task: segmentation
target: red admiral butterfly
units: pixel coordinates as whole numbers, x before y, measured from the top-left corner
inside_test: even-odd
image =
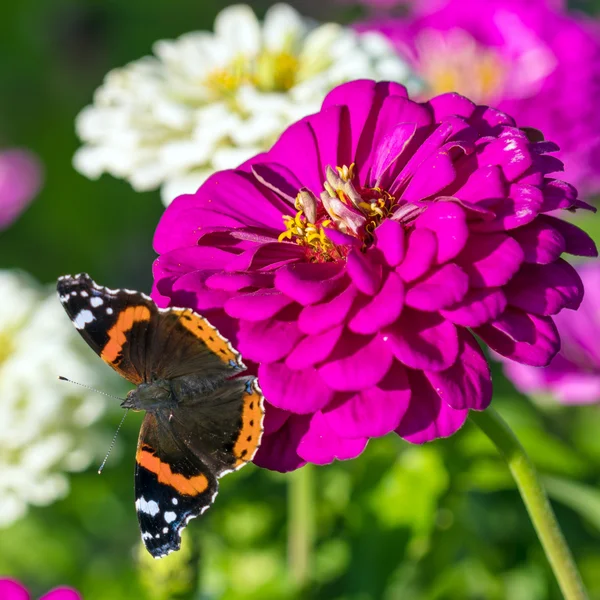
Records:
[[[179,548],[181,532],[188,522],[208,509],[218,492],[218,478],[251,462],[259,446],[263,429],[263,396],[254,376],[233,377],[246,368],[238,352],[207,320],[189,309],[175,308],[160,309],[148,296],[135,291],[110,289],[98,286],[87,274],[60,277],[57,286],[60,301],[79,332],[94,351],[118,373],[137,386],[122,403],[121,407],[146,411],[140,432],[136,456],[135,479],[136,508],[143,541],[149,552],[157,559]]]

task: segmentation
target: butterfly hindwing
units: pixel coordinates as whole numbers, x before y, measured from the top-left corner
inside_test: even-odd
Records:
[[[217,478],[208,466],[198,457],[181,446],[170,430],[168,416],[161,413],[155,415],[148,413],[145,418],[141,429],[136,458],[135,481],[136,508],[142,539],[147,549],[156,559],[179,549],[181,541],[181,532],[190,520],[202,514],[213,502],[218,490]]]
[[[193,376],[173,380],[171,384],[181,401],[179,407],[171,413],[170,426],[177,439],[181,439],[193,453],[202,458],[218,477],[224,474],[240,468],[253,458],[260,445],[263,429],[264,399],[256,378],[251,376],[234,378],[227,380],[213,390],[203,392],[198,390],[203,383]]]

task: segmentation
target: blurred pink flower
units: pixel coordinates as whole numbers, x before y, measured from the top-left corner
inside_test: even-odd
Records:
[[[30,600],[30,595],[27,589],[20,583],[12,579],[0,579],[0,600]],[[42,596],[39,600],[82,600],[82,596],[72,588],[64,587],[60,587],[52,590]]]
[[[563,168],[553,143],[539,140],[539,132],[524,132],[505,114],[456,94],[443,94],[426,103],[413,102],[400,84],[362,80],[339,86],[326,97],[321,110],[289,127],[269,152],[257,156],[237,169],[215,173],[195,194],[178,197],[166,210],[155,234],[154,298],[160,305],[189,306],[205,315],[241,352],[247,365],[253,363],[266,399],[265,435],[255,463],[279,471],[293,470],[306,462],[322,464],[359,455],[370,438],[394,432],[413,444],[451,435],[463,425],[470,409],[485,410],[493,393],[488,364],[473,333],[502,355],[530,365],[547,365],[560,346],[552,317],[565,308],[577,309],[584,291],[579,277],[560,254],[597,255],[593,241],[576,227],[546,213],[585,207],[573,187],[548,175]]]
[[[27,207],[40,190],[42,182],[42,165],[36,155],[26,149],[10,149],[0,151],[0,230],[5,229],[12,224]]]
[[[411,61],[418,74],[422,77],[430,95],[453,91],[466,95],[478,103],[491,104],[513,116],[521,125],[540,129],[561,148],[557,155],[565,164],[569,177],[584,193],[600,192],[600,115],[595,100],[600,94],[600,35],[598,23],[590,18],[561,10],[561,2],[509,0],[446,0],[438,10],[401,19],[386,18],[362,23],[357,27],[362,31],[374,30],[384,33],[395,43],[400,54]]]
[[[505,362],[505,373],[518,389],[526,394],[550,394],[560,402],[567,404],[577,404],[600,403],[600,263],[596,261],[577,267],[586,289],[586,294],[579,310],[574,314],[559,314],[555,319],[561,338],[561,350],[547,367],[540,369],[509,362]]]

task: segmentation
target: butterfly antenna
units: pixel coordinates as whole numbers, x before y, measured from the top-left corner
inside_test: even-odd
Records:
[[[101,391],[81,383],[74,381],[62,376],[58,376],[59,380],[68,382],[85,388],[100,394],[123,401],[126,400],[103,391]]]
[[[101,474],[102,471],[113,448],[116,441],[117,436],[126,417],[130,409],[126,409],[124,414],[118,426],[111,443],[109,447],[108,451],[103,461],[98,470],[98,474]]]

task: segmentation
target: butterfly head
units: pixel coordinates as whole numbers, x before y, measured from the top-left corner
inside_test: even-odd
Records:
[[[121,407],[138,411],[152,411],[161,408],[166,408],[175,404],[170,385],[168,381],[164,380],[160,380],[150,383],[142,383],[128,393],[126,399],[121,403]]]

